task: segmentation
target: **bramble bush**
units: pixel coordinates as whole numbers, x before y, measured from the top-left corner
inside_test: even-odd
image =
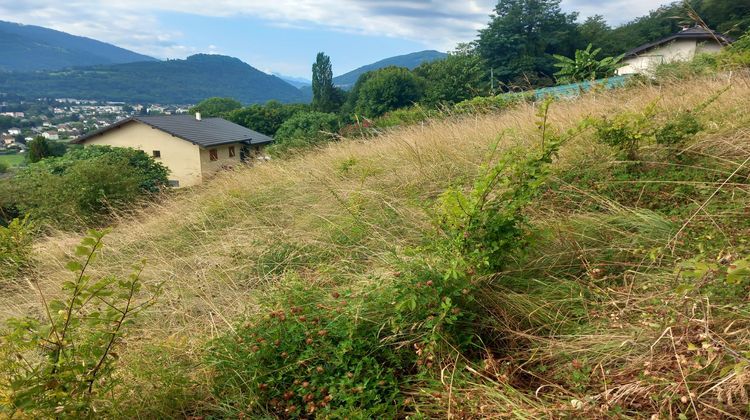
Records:
[[[91,231],[76,249],[77,259],[70,261],[65,267],[74,274],[74,279],[63,283],[64,298],[48,300],[41,294],[43,319],[28,317],[7,320],[6,330],[0,338],[0,412],[11,417],[18,414],[40,418],[79,418],[92,417],[105,403],[103,397],[111,398],[116,383],[114,375],[125,332],[134,321],[134,317],[154,303],[159,291],[158,287],[145,287],[140,277],[144,263],[135,264],[133,274],[124,279],[111,276],[92,278],[87,272],[101,250],[104,232]]]
[[[210,351],[209,362],[214,368],[216,393],[223,402],[233,407],[231,415],[236,417],[240,412],[250,415],[266,412],[287,416],[300,416],[311,415],[340,418],[349,417],[359,418],[394,417],[399,405],[399,377],[406,369],[408,361],[402,352],[380,341],[383,337],[380,321],[388,304],[375,295],[365,299],[347,292],[325,295],[321,290],[303,286],[302,282],[291,279],[287,286],[277,292],[264,315],[251,319],[236,328],[236,332],[215,341]]]

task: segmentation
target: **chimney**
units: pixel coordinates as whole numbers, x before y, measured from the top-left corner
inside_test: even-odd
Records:
[[[201,114],[200,112],[196,112],[195,114],[195,118],[197,121],[201,121]]]

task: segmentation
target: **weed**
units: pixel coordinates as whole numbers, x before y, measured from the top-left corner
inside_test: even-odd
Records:
[[[143,300],[137,299],[143,287],[140,277],[143,265],[134,265],[134,272],[127,280],[108,276],[94,280],[86,273],[102,246],[103,232],[91,231],[76,249],[76,254],[81,260],[72,260],[65,267],[76,275],[74,280],[65,282],[62,288],[68,295],[65,300],[46,300],[42,294],[45,317],[44,321],[29,317],[8,320],[10,331],[2,337],[3,358],[0,362],[1,386],[8,394],[5,401],[0,401],[0,410],[13,415],[20,412],[34,416],[55,417],[92,417],[97,410],[98,398],[112,391],[116,383],[113,375],[125,330],[133,323],[133,317],[154,303],[155,295]]]

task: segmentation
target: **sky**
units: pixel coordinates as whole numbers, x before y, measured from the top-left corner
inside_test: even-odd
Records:
[[[0,20],[43,26],[77,35],[89,37],[161,59],[182,58],[198,53],[212,53],[234,56],[263,71],[310,79],[312,61],[320,50],[332,57],[334,74],[338,75],[384,58],[429,49],[449,52],[457,43],[475,40],[477,31],[486,25],[496,0],[186,0],[0,0]],[[666,1],[644,0],[562,0],[564,11],[579,11],[582,19],[593,14],[603,14],[610,24],[617,25],[647,13]]]

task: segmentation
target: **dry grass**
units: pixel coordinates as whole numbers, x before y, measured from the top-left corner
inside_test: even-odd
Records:
[[[125,274],[134,260],[147,259],[144,279],[164,283],[165,294],[128,338],[129,350],[123,360],[126,379],[140,384],[132,385],[134,405],[159,393],[157,380],[142,373],[173,362],[191,367],[197,389],[208,382],[201,360],[204,344],[229,329],[243,315],[257,311],[268,286],[282,278],[283,270],[294,270],[313,285],[351,285],[368,288],[373,280],[392,271],[392,258],[434,236],[430,213],[432,200],[450,185],[470,185],[493,144],[539,147],[534,106],[526,105],[499,115],[451,118],[426,125],[398,129],[373,140],[341,142],[297,157],[222,174],[201,187],[164,196],[160,202],[131,214],[121,215],[106,238],[106,248],[95,270],[100,273]],[[676,259],[669,255],[656,262],[633,260],[633,249],[666,245],[671,230],[630,235],[631,231],[607,222],[607,216],[627,215],[653,227],[647,212],[613,203],[593,192],[562,184],[558,193],[530,211],[534,222],[555,233],[525,269],[543,278],[570,277],[567,268],[582,274],[573,280],[597,297],[576,319],[594,324],[588,331],[561,333],[556,325],[574,319],[563,308],[569,302],[582,300],[573,288],[561,292],[558,300],[538,309],[538,302],[525,306],[521,295],[510,295],[498,279],[488,295],[496,317],[495,331],[519,343],[517,354],[489,355],[489,364],[511,361],[509,373],[462,372],[470,378],[454,393],[482,403],[473,416],[535,418],[572,412],[571,400],[582,400],[588,414],[603,417],[602,407],[618,405],[636,408],[659,388],[671,387],[676,395],[688,395],[676,365],[699,327],[713,339],[748,347],[747,319],[727,324],[726,311],[716,320],[704,309],[691,318],[677,317],[668,333],[650,326],[658,321],[642,315],[668,308],[669,316],[681,313],[688,302],[678,301],[659,282],[670,283],[659,267],[669,267]],[[549,121],[560,130],[573,128],[586,117],[640,110],[654,101],[670,112],[688,109],[728,84],[726,76],[698,80],[587,95],[581,99],[553,104]],[[750,154],[750,78],[733,76],[732,88],[712,106],[710,130],[690,147],[693,152],[713,156],[722,170],[732,173]],[[66,275],[61,268],[80,235],[59,232],[43,240],[35,247],[39,265],[35,278],[46,295],[54,295]],[[700,386],[689,403],[704,417],[720,417],[717,401],[746,399],[747,369]],[[584,134],[564,147],[555,169],[561,174],[573,170],[608,171],[614,154]],[[596,396],[565,389],[526,367],[560,363],[560,354],[587,359]],[[39,311],[37,293],[24,283],[0,296],[0,319]],[[616,271],[621,279],[609,285],[586,278],[604,253],[616,249],[629,258],[610,262],[628,266]],[[415,390],[418,412],[445,413],[446,399],[424,402]],[[599,202],[605,210],[595,217],[583,210],[583,203]],[[643,379],[643,369],[660,374],[668,384]],[[594,227],[591,236],[579,234],[575,222]],[[639,408],[650,414],[660,407],[656,403]],[[740,185],[735,190],[747,200],[747,190]]]

